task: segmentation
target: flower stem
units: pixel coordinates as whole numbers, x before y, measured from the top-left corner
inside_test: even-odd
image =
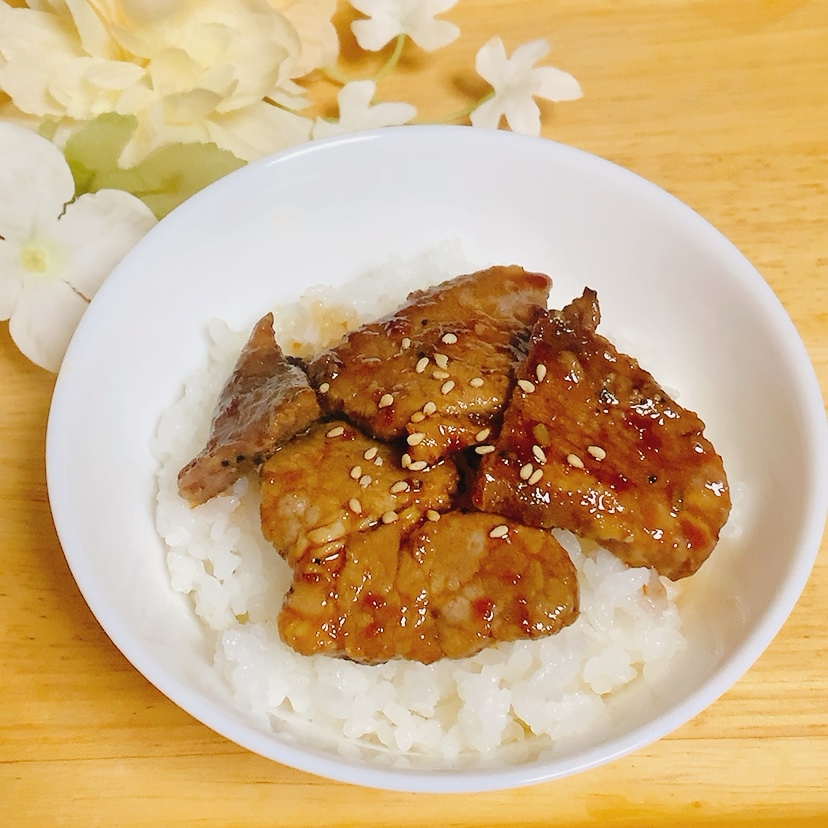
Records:
[[[403,50],[406,38],[405,34],[402,33],[397,36],[393,50],[385,63],[375,74],[364,78],[359,78],[346,75],[335,66],[322,67],[322,71],[330,80],[343,85],[356,80],[368,80],[377,83],[393,71],[398,61]]]
[[[477,101],[467,105],[461,109],[454,112],[437,120],[429,119],[415,119],[410,122],[414,124],[433,123],[453,123],[457,121],[465,120],[474,110],[487,101],[494,97],[495,93],[493,89]]]
[[[389,74],[396,66],[403,50],[406,38],[406,35],[401,33],[397,37],[394,48],[391,54],[385,64],[374,76],[369,79],[377,83]]]

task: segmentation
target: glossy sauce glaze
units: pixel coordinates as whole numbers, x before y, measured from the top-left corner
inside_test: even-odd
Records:
[[[599,318],[597,296],[589,290],[562,311],[552,311],[539,321],[533,331],[528,358],[521,367],[494,451],[482,459],[471,497],[478,508],[498,512],[529,525],[566,528],[603,545],[631,566],[651,566],[674,580],[694,573],[713,549],[730,510],[730,496],[722,461],[703,433],[704,423],[693,413],[676,404],[634,359],[621,353],[595,331]]]

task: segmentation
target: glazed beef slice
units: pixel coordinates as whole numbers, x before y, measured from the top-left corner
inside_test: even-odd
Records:
[[[305,655],[322,653],[373,664],[398,657],[428,663],[441,659],[471,656],[492,643],[549,636],[574,621],[578,613],[578,589],[576,571],[567,553],[548,531],[521,526],[493,514],[450,512],[436,521],[426,521],[407,532],[399,522],[350,536],[339,559],[310,561],[294,568],[294,580],[278,618],[280,636],[291,647]]]
[[[213,416],[209,438],[205,448],[178,473],[179,493],[193,506],[203,503],[225,490],[243,475],[256,469],[278,446],[309,426],[321,413],[317,398],[303,370],[286,359],[274,338],[272,314],[268,314],[257,323],[239,357],[232,373],[221,392]]]
[[[450,280],[429,290],[414,292],[397,313],[353,331],[338,345],[314,358],[309,367],[309,376],[328,410],[341,413],[380,440],[407,438],[411,463],[427,465],[457,450],[478,442],[478,435],[495,424],[510,390],[515,365],[524,357],[529,330],[546,306],[550,278],[512,266],[492,268]]]
[[[504,415],[504,423],[493,452],[483,457],[472,487],[472,501],[481,510],[503,514],[532,526],[565,528],[605,546],[630,566],[650,566],[674,580],[694,573],[713,549],[730,510],[730,497],[723,462],[703,433],[704,423],[692,412],[680,407],[633,358],[619,353],[609,341],[595,332],[600,318],[596,294],[589,289],[562,311],[549,311],[537,322],[531,338],[528,356],[517,372],[517,383]]]

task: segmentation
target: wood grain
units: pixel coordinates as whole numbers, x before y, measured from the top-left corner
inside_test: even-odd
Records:
[[[825,540],[808,586],[781,633],[745,677],[707,710],[664,740],[604,767],[522,790],[463,796],[431,796],[368,791],[315,778],[257,757],[225,741],[176,708],[127,663],[101,630],[75,587],[50,520],[44,469],[45,429],[53,378],[22,359],[0,323],[0,824],[9,826],[356,825],[540,825],[599,826],[828,825],[828,553]],[[465,0],[446,15],[463,29],[461,39],[432,55],[416,52],[379,89],[382,100],[411,100],[428,119],[459,109],[484,89],[471,72],[475,50],[492,35],[501,34],[508,49],[539,35],[553,42],[549,62],[575,74],[585,89],[582,101],[544,107],[544,136],[602,155],[649,178],[690,205],[727,235],[759,269],[790,314],[813,360],[824,396],[828,396],[828,4],[821,0],[629,0],[609,3],[572,0]],[[311,87],[321,112],[331,108],[335,89],[320,78]],[[343,7],[339,19],[344,27],[352,13]]]

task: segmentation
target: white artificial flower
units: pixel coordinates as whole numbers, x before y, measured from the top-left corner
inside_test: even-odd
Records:
[[[315,8],[310,0],[39,0],[29,8],[13,8],[0,0],[0,87],[11,99],[15,110],[25,116],[48,118],[61,129],[109,112],[136,116],[139,125],[120,159],[122,166],[135,165],[154,149],[167,143],[212,142],[248,161],[309,139],[312,120],[273,106],[271,101],[293,110],[307,105],[300,87],[293,80],[299,73],[331,59],[331,16],[336,5],[330,0],[318,0]],[[310,44],[306,54],[289,14],[296,20]]]
[[[509,59],[506,54],[503,42],[499,37],[493,37],[476,53],[475,66],[477,73],[493,87],[494,93],[472,112],[470,118],[472,125],[494,129],[498,128],[501,116],[505,116],[508,126],[514,131],[532,135],[540,135],[540,113],[533,97],[539,97],[554,101],[575,100],[583,95],[576,78],[555,67],[535,67],[534,64],[549,52],[550,46],[545,39],[534,40],[517,47]]]
[[[335,61],[339,51],[339,41],[337,32],[331,21],[336,11],[337,0],[270,0],[271,4],[289,20],[298,33],[302,51],[291,66],[290,78],[303,77],[316,69],[331,65]]]
[[[318,118],[313,129],[313,138],[317,139],[330,137],[348,132],[405,124],[417,115],[417,109],[408,103],[398,102],[382,103],[370,105],[377,88],[373,81],[363,80],[347,83],[339,92],[337,96],[339,115],[338,121],[331,122]]]
[[[75,188],[71,172],[61,152],[53,144],[26,128],[7,122],[0,122],[0,243],[0,320],[9,320],[9,331],[19,350],[33,362],[50,371],[57,371],[72,334],[94,293],[126,252],[157,222],[152,213],[140,200],[121,190],[104,190],[72,200]]]
[[[459,28],[449,21],[435,20],[434,16],[452,8],[458,0],[349,0],[350,4],[358,11],[368,16],[368,19],[354,21],[351,27],[358,44],[363,50],[378,51],[399,35],[407,35],[421,48],[427,51],[433,51],[455,40],[460,34]]]

